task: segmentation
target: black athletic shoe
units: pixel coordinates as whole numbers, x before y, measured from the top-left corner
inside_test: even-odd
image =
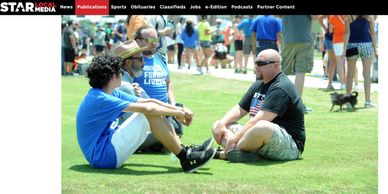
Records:
[[[256,162],[262,160],[258,154],[259,153],[253,153],[240,151],[240,150],[235,149],[233,150],[229,150],[227,153],[227,157],[230,162]]]
[[[193,151],[203,151],[208,149],[212,146],[213,142],[213,138],[209,138],[200,145],[192,145],[188,147],[187,148],[187,149],[191,149]]]
[[[184,172],[188,172],[190,173],[195,171],[201,167],[205,165],[211,160],[212,160],[216,152],[215,148],[211,148],[204,151],[193,151],[190,149],[187,150],[186,160],[185,161],[181,161],[181,166]]]

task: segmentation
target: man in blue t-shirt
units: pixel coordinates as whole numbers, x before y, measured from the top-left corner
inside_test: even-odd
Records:
[[[239,103],[234,106],[223,118],[214,123],[212,132],[217,143],[225,147],[224,151],[217,152],[215,158],[228,159],[232,162],[251,162],[258,161],[262,159],[277,160],[293,160],[298,159],[304,150],[305,140],[304,111],[302,100],[293,84],[284,73],[281,72],[281,58],[279,53],[272,49],[268,49],[259,53],[255,61],[255,72],[257,80],[249,89]],[[251,118],[244,126],[235,123],[247,115]]]
[[[281,43],[281,37],[282,27],[280,21],[272,15],[259,15],[261,16],[257,16],[253,23],[251,27],[252,35],[252,40],[253,50],[255,54],[256,55],[262,51],[266,49],[273,49],[277,51],[279,51],[279,49],[277,43],[279,40]]]
[[[172,127],[160,116],[174,116],[180,121],[187,126],[191,124],[193,114],[189,109],[173,106],[154,99],[145,99],[127,94],[117,89],[121,84],[122,80],[122,58],[111,56],[98,56],[93,59],[87,70],[87,75],[91,88],[82,101],[77,111],[76,120],[77,137],[81,149],[88,162],[95,168],[117,168],[122,166],[125,161],[129,158],[144,141],[149,131],[169,150],[175,154],[179,159],[182,167],[185,172],[193,172],[211,160],[215,153],[215,148],[210,148],[212,144],[204,144],[194,147],[185,147],[177,137]],[[118,119],[124,112],[137,112],[120,125],[118,123]]]
[[[140,47],[149,47],[143,53],[144,62],[143,73],[141,76],[134,78],[134,82],[138,83],[146,92],[151,98],[154,98],[169,104],[175,104],[175,99],[172,86],[172,83],[170,79],[170,73],[166,63],[159,55],[156,55],[156,49],[158,48],[160,39],[155,29],[151,27],[140,27],[135,33],[135,39]]]
[[[174,95],[172,84],[170,77],[170,73],[165,60],[164,60],[156,53],[157,47],[158,49],[160,39],[155,29],[151,27],[146,26],[144,27],[139,27],[134,34],[134,38],[137,42],[140,47],[147,47],[147,49],[142,52],[144,61],[143,74],[139,76],[134,78],[134,82],[138,83],[145,91],[150,97],[172,105],[176,105],[176,101]],[[176,132],[180,137],[183,133],[183,129],[181,123],[177,121],[174,117],[168,117],[169,123],[173,125],[176,130]]]

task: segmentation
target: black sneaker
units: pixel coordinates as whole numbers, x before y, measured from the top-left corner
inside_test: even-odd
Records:
[[[258,154],[259,153],[253,153],[240,151],[240,150],[235,149],[227,152],[227,158],[228,158],[230,162],[256,162],[262,160]]]
[[[200,145],[192,145],[188,147],[187,148],[187,149],[191,149],[193,151],[204,151],[208,149],[212,146],[213,142],[213,138],[210,138],[206,140]]]
[[[188,172],[190,173],[195,171],[201,167],[205,165],[211,160],[212,160],[216,152],[215,148],[211,148],[204,151],[193,151],[190,149],[187,150],[186,160],[185,161],[181,161],[181,166],[184,172]]]

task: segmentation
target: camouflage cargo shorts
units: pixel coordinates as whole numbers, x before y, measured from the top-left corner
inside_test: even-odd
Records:
[[[261,147],[257,152],[262,158],[272,160],[295,160],[299,158],[301,154],[297,147],[297,146],[295,142],[292,138],[286,131],[286,130],[278,125],[274,124],[274,131],[271,140],[266,144]],[[237,133],[243,126],[237,123],[233,123],[228,126],[229,129],[233,131],[233,133]]]

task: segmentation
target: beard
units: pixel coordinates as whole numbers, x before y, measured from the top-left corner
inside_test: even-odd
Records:
[[[255,72],[256,78],[256,80],[263,80],[263,75],[261,74],[257,74],[259,73]]]
[[[143,67],[137,68],[139,67],[133,66],[132,70],[134,75],[134,77],[141,77],[142,76],[144,71],[143,72]]]

